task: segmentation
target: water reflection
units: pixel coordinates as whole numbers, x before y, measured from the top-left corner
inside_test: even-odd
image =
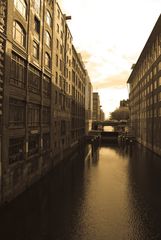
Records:
[[[138,145],[136,145],[132,155],[129,162],[128,174],[129,178],[129,202],[130,220],[132,223],[132,228],[131,228],[134,232],[136,239],[157,239],[161,239],[161,232],[160,228],[161,222],[161,166],[161,159],[144,148]]]
[[[0,235],[3,240],[82,240],[116,240],[120,239],[137,240],[144,240],[161,239],[161,229],[160,231],[161,220],[161,159],[145,149],[137,145],[130,147],[108,146],[104,145],[91,151],[90,145],[85,147],[80,154],[65,162],[41,181],[41,182],[35,185],[6,208],[0,211]]]

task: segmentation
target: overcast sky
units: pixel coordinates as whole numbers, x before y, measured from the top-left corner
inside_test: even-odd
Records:
[[[128,98],[127,80],[131,72],[131,65],[136,62],[153,28],[160,14],[161,6],[161,0],[98,0],[60,0],[62,8],[64,13],[72,16],[72,20],[70,20],[68,24],[73,36],[73,41],[77,51],[81,53],[90,77],[94,90],[100,92],[101,104],[107,118],[109,113],[119,106],[119,101]]]

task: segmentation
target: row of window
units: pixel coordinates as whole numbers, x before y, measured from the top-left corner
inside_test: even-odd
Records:
[[[14,0],[14,5],[17,10],[26,21],[27,18],[27,5],[25,0]],[[46,14],[45,18],[46,22],[50,28],[52,25],[52,18],[50,13],[49,10],[46,10]],[[34,0],[34,8],[37,14],[40,15],[41,1],[39,0]]]
[[[13,53],[12,53],[11,72],[10,84],[11,84],[24,89],[26,86],[26,72],[27,70],[25,60],[18,56],[17,54]],[[30,65],[29,68],[28,87],[31,92],[40,94],[41,86],[41,73],[37,69]],[[45,76],[44,75],[43,82],[43,96],[46,97],[50,97],[51,84],[51,80],[49,77]]]
[[[26,35],[25,31],[22,26],[21,24],[16,21],[14,21],[13,26],[13,39],[22,46],[25,47],[26,45]],[[33,55],[37,60],[39,59],[39,55],[40,49],[39,45],[35,40],[33,43]],[[45,42],[48,47],[51,48],[51,37],[48,31],[45,31]],[[47,53],[45,53],[45,67],[46,65],[49,69],[50,68],[51,62],[50,55]]]
[[[24,137],[20,137],[18,138],[13,138],[9,139],[9,164],[12,164],[19,161],[23,161],[25,157],[26,150],[25,139]],[[39,153],[40,147],[40,135],[38,134],[34,134],[36,135],[30,135],[28,141],[28,157],[32,157],[31,156]],[[44,133],[43,136],[42,141],[43,145],[43,149],[46,153],[50,148],[50,134],[48,133]]]
[[[23,101],[12,98],[10,98],[9,101],[9,126],[12,127],[24,127],[25,123],[25,119],[26,113],[25,109],[26,103]],[[27,115],[27,122],[29,127],[34,126],[39,126],[41,121],[41,110],[40,105],[36,104],[30,104],[32,103],[28,104]],[[47,126],[50,122],[50,108],[45,106],[43,106],[42,111],[42,123],[46,125],[47,123]]]
[[[161,38],[161,34],[157,34],[159,35],[156,35],[155,40],[153,40],[153,42],[149,48],[145,50],[146,52],[144,54],[144,58],[143,60],[138,67],[139,70],[137,70],[136,75],[136,76],[133,80],[134,84],[138,84],[137,83],[145,74],[150,68],[152,65],[160,55],[161,53],[161,48],[160,44]],[[154,71],[156,71],[155,68]],[[135,72],[135,69],[134,70]]]
[[[136,114],[135,116],[135,114],[133,115],[137,118],[135,119],[141,119],[154,118],[152,117],[156,118],[159,117],[160,119],[161,115],[161,107],[157,108],[159,109],[152,109],[154,110],[150,109],[152,110],[143,111],[140,113],[140,117],[137,111]]]

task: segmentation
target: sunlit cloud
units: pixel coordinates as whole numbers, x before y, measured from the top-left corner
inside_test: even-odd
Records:
[[[93,85],[94,89],[96,90],[105,89],[103,88],[108,88],[112,89],[110,88],[116,89],[125,88],[126,86],[127,79],[128,75],[128,72],[124,72],[120,73],[118,75],[114,75],[110,76],[107,78],[99,82],[94,82]]]

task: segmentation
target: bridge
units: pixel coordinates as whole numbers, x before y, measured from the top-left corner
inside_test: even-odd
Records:
[[[93,121],[92,125],[92,129],[96,130],[100,129],[105,126],[113,126],[124,127],[124,129],[127,125],[127,120],[119,120],[121,121],[113,120],[106,120],[104,121]]]

